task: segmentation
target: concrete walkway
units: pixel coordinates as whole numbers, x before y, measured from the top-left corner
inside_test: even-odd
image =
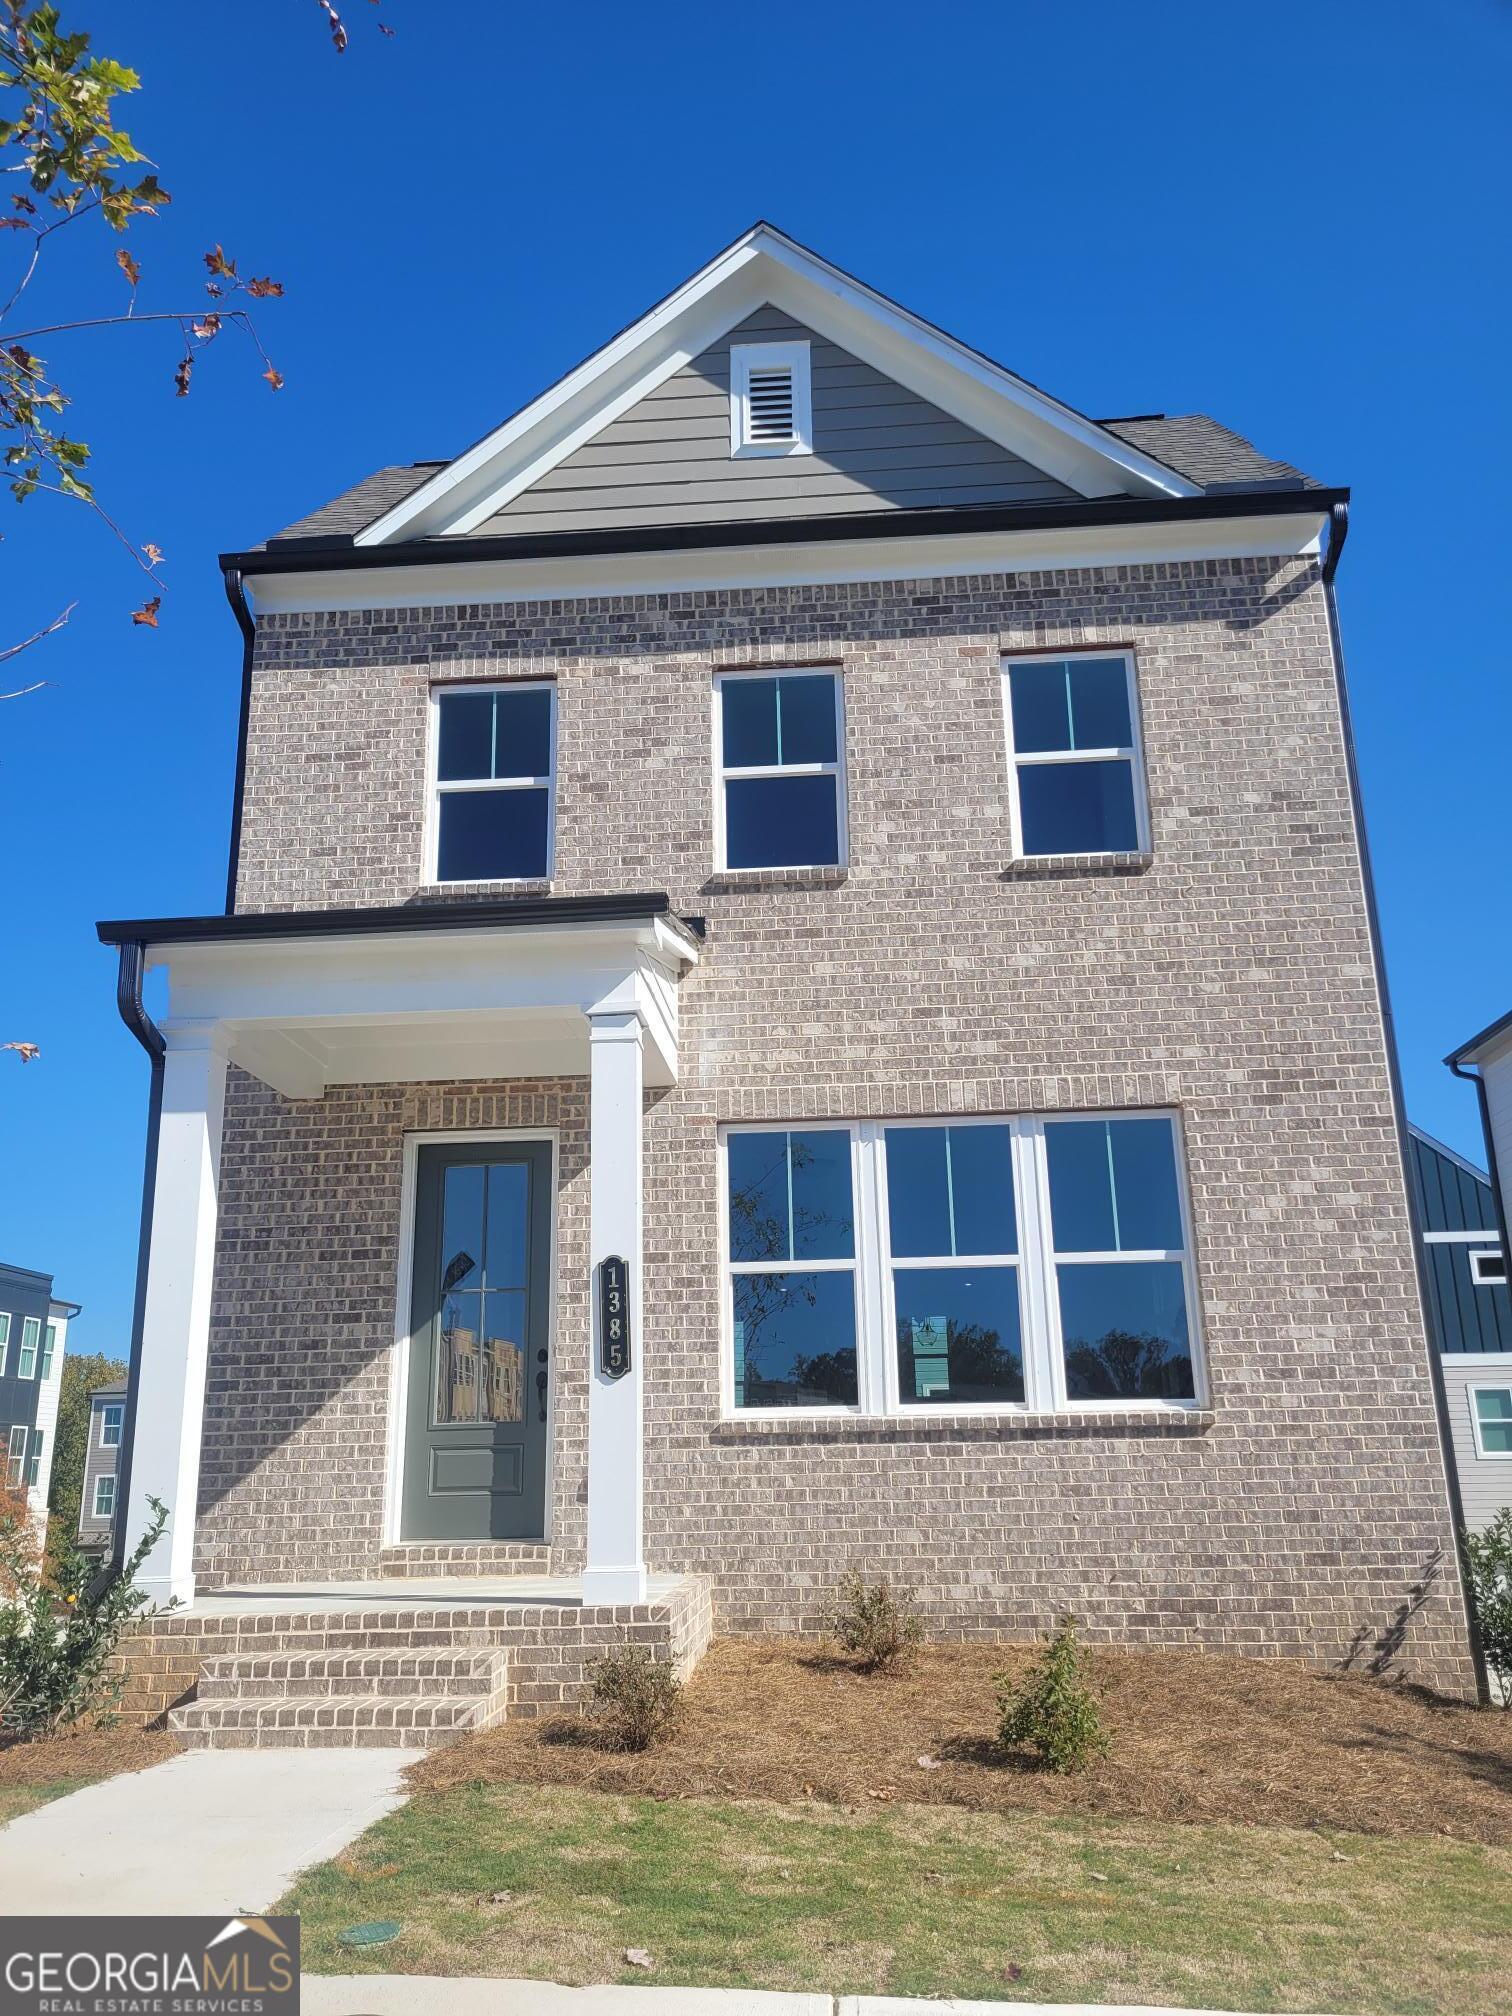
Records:
[[[418,1753],[399,1749],[274,1749],[190,1752],[137,1774],[123,1775],[58,1799],[0,1828],[0,1890],[6,1914],[205,1914],[265,1912],[287,1888],[296,1873],[335,1854],[373,1822],[405,1801],[400,1774]]]
[[[1172,2010],[1143,2007],[902,1998],[624,1985],[571,1988],[535,1981],[383,1975],[337,1977],[305,1975],[302,1980],[302,2016],[1231,2016],[1231,2012]]]

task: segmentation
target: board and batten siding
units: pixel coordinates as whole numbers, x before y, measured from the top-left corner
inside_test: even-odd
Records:
[[[1492,1056],[1482,1058],[1479,1069],[1484,1083],[1491,1144],[1503,1191],[1502,1204],[1505,1217],[1512,1219],[1512,1159],[1512,1033],[1504,1046]]]
[[[1486,1526],[1503,1507],[1512,1506],[1512,1456],[1477,1454],[1472,1417],[1472,1387],[1483,1386],[1512,1388],[1512,1355],[1493,1356],[1465,1354],[1442,1359],[1454,1454],[1466,1526],[1472,1530]]]
[[[843,512],[999,503],[1045,503],[1073,498],[1077,493],[769,305],[758,310],[475,529],[480,536],[621,526],[674,525],[830,515]],[[737,460],[730,453],[730,345],[795,340],[810,342],[813,453]]]

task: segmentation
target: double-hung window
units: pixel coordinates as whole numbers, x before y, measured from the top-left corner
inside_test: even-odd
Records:
[[[26,1470],[26,1480],[28,1487],[35,1487],[39,1481],[44,1439],[44,1430],[37,1428],[32,1431]]]
[[[124,1416],[124,1405],[120,1403],[106,1403],[100,1411],[99,1445],[104,1448],[118,1447],[121,1442]]]
[[[23,1423],[10,1427],[6,1452],[6,1485],[14,1490],[22,1485],[28,1429]]]
[[[1484,1458],[1512,1457],[1512,1386],[1473,1385],[1467,1389],[1477,1454]]]
[[[431,880],[443,884],[547,879],[552,871],[555,785],[556,703],[554,683],[538,682],[432,689],[432,797],[429,846]]]
[[[1117,855],[1145,851],[1149,846],[1147,809],[1138,732],[1132,652],[1104,652],[1095,654],[1005,659],[1003,667],[1004,708],[1010,772],[1013,845],[1015,856]]]
[[[1170,1114],[918,1120],[726,1128],[723,1136],[727,1359],[725,1406],[730,1410],[827,1408],[881,1416],[935,1410],[1060,1412],[1088,1406],[1196,1405],[1201,1397],[1193,1269],[1175,1121]]]
[[[24,1317],[22,1327],[22,1332],[17,1364],[17,1378],[28,1380],[35,1378],[41,1334],[41,1320],[36,1317]]]
[[[44,1330],[40,1377],[45,1382],[51,1375],[56,1349],[57,1325],[48,1322]]]
[[[0,1378],[5,1375],[7,1368],[11,1323],[11,1314],[0,1311]]]
[[[99,1475],[94,1481],[92,1508],[92,1517],[96,1519],[112,1518],[115,1509],[117,1480],[115,1475]]]
[[[715,733],[717,864],[720,869],[843,866],[846,858],[843,702],[838,672],[793,670],[774,673],[722,673],[715,678]]]

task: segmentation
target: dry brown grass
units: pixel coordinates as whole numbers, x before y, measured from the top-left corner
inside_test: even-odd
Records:
[[[137,1772],[182,1753],[182,1745],[168,1732],[149,1732],[125,1726],[115,1729],[85,1728],[35,1740],[10,1741],[0,1746],[0,1823],[60,1793],[125,1772]]]
[[[679,1728],[666,1744],[640,1756],[608,1755],[593,1745],[577,1716],[513,1722],[427,1758],[410,1774],[418,1789],[484,1782],[554,1784],[673,1798],[698,1796],[825,1801],[869,1811],[897,1800],[997,1811],[1349,1829],[1368,1833],[1437,1835],[1501,1846],[1512,1845],[1512,1712],[1476,1709],[1414,1689],[1320,1672],[1299,1663],[1188,1652],[1092,1650],[1088,1665],[1111,1742],[1111,1756],[1069,1779],[996,1758],[995,1675],[1022,1677],[1033,1647],[928,1645],[900,1675],[863,1675],[811,1640],[731,1639],[716,1641],[685,1691]]]

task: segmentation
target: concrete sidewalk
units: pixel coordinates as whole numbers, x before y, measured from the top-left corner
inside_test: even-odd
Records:
[[[203,1914],[265,1912],[300,1871],[333,1855],[406,1797],[400,1775],[418,1753],[399,1749],[298,1749],[193,1751],[139,1773],[122,1775],[58,1799],[0,1829],[0,1894],[7,1914]]]
[[[1236,2012],[1171,2010],[1148,2006],[1032,2003],[879,1997],[719,1989],[617,1985],[571,1988],[545,1982],[478,1978],[378,1975],[302,1977],[302,2016],[1236,2016]]]

